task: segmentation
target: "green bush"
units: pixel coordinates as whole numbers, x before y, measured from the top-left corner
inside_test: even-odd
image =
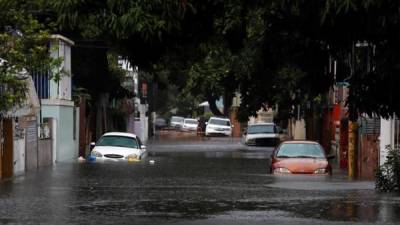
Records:
[[[376,172],[376,189],[387,192],[399,192],[400,190],[400,149],[398,148],[391,148],[390,146],[386,146],[387,151],[388,149],[388,154],[385,163],[379,167],[378,168]]]

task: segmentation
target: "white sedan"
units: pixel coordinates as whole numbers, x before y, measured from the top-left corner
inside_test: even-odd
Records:
[[[190,118],[185,118],[183,123],[182,130],[185,131],[196,131],[198,126],[198,120]]]
[[[91,157],[101,161],[101,160],[118,161],[137,161],[143,158],[147,155],[146,147],[142,144],[139,138],[135,135],[130,133],[120,132],[110,132],[105,134],[95,143],[91,143],[92,150],[91,153]]]

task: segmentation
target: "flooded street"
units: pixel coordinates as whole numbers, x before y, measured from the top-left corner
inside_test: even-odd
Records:
[[[0,224],[312,224],[400,224],[400,196],[375,192],[374,183],[369,181],[349,181],[342,171],[334,170],[332,177],[293,176],[274,176],[269,174],[269,161],[273,148],[247,148],[241,145],[239,139],[225,138],[205,138],[183,133],[177,139],[166,134],[148,143],[149,156],[140,162],[130,163],[82,163],[58,164],[52,168],[46,168],[0,183]]]

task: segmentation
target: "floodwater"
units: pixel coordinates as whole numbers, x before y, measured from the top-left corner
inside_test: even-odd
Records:
[[[241,145],[239,139],[225,138],[201,138],[188,133],[183,134],[171,132],[162,135],[148,143],[149,156],[140,162],[128,163],[65,163],[26,174],[0,183],[0,224],[190,224],[352,224],[400,224],[400,195],[377,192],[374,188],[374,183],[370,181],[349,181],[343,172],[335,169],[333,177],[293,176],[275,176],[269,174],[269,158],[273,149],[268,147],[248,148]]]

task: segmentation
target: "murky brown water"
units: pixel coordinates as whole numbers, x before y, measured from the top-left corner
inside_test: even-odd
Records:
[[[341,174],[337,174],[332,177],[289,176],[279,177],[268,174],[270,148],[247,149],[240,145],[237,139],[221,138],[199,139],[188,134],[178,140],[172,137],[165,137],[148,144],[149,156],[141,162],[133,163],[82,163],[60,164],[52,168],[48,168],[0,183],[0,224],[311,224],[396,224],[400,219],[400,195],[377,193],[372,182],[362,181],[349,181]]]

